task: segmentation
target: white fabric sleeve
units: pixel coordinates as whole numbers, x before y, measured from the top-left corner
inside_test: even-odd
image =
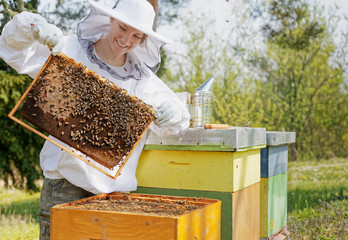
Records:
[[[156,75],[152,74],[149,79],[139,81],[139,83],[136,88],[136,96],[145,102],[150,105],[156,110],[159,108],[164,101],[171,101],[176,107],[177,114],[180,116],[178,121],[169,126],[163,127],[158,127],[154,122],[151,124],[149,129],[156,133],[155,134],[160,136],[165,135],[176,135],[181,131],[189,127],[190,116],[185,104],[181,101],[173,91],[160,79]]]
[[[12,20],[7,23],[4,27],[0,37],[0,57],[9,65],[16,70],[19,74],[27,74],[33,78],[35,77],[44,64],[47,59],[51,53],[48,47],[37,42],[33,37],[31,31],[31,24],[34,19],[40,19],[46,21],[40,15],[28,12],[23,12],[14,16]]]

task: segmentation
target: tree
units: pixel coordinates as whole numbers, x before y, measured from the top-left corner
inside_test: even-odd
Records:
[[[224,123],[233,126],[246,126],[247,122],[251,121],[252,126],[262,127],[259,120],[262,119],[263,112],[259,111],[262,103],[260,95],[261,91],[261,87],[258,81],[247,74],[243,73],[243,66],[239,63],[243,60],[237,57],[236,46],[227,39],[223,39],[216,33],[214,34],[215,24],[207,16],[203,14],[192,13],[184,19],[183,38],[180,42],[184,43],[185,49],[184,54],[176,54],[169,56],[167,62],[169,67],[163,77],[171,87],[177,91],[185,91],[191,93],[202,83],[210,77],[214,76],[216,80],[213,93],[213,108],[214,112],[213,121],[216,123]]]
[[[39,165],[39,153],[40,147],[43,143],[43,140],[35,134],[20,126],[9,118],[7,116],[10,111],[29,85],[31,79],[25,75],[19,75],[1,60],[0,63],[0,122],[1,126],[0,131],[0,147],[1,151],[0,158],[0,178],[4,180],[6,185],[11,183],[15,186],[25,186],[30,190],[38,190],[35,181],[41,177],[41,171]],[[1,22],[1,30],[6,22],[15,14],[25,10],[36,11],[37,1],[30,1],[26,2],[20,1],[6,1],[2,0],[1,5],[3,8]]]
[[[263,31],[268,42],[267,55],[259,58],[257,62],[264,75],[263,99],[273,102],[281,114],[278,116],[283,120],[273,119],[267,119],[275,129],[285,129],[289,131],[295,131],[297,135],[296,143],[291,146],[292,159],[314,157],[318,159],[338,154],[342,154],[342,150],[344,141],[342,131],[339,133],[338,129],[347,129],[347,110],[338,110],[338,106],[343,105],[342,101],[347,99],[347,93],[342,87],[344,80],[344,72],[346,64],[342,56],[335,56],[336,47],[332,37],[335,26],[333,16],[327,18],[323,17],[324,8],[319,5],[312,5],[304,0],[290,1],[283,0],[279,1],[270,1],[267,6],[269,21],[263,24]],[[270,114],[271,109],[265,108],[266,115]],[[343,44],[347,47],[347,40]]]

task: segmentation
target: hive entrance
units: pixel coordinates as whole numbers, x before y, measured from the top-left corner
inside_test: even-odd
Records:
[[[112,169],[116,166],[121,166],[127,159],[154,118],[154,109],[139,99],[130,95],[124,90],[116,86],[65,55],[60,54],[49,59],[38,76],[34,80],[35,84],[28,91],[21,112],[22,117],[49,134],[85,154],[103,166]]]

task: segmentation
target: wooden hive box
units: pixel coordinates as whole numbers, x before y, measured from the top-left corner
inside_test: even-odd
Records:
[[[202,191],[177,189],[161,188],[139,187],[136,192],[141,193],[151,194],[170,195],[192,197],[199,197],[217,199],[221,201],[221,239],[226,240],[260,240],[260,235],[260,182],[257,183],[235,192]]]
[[[268,178],[261,178],[260,187],[260,235],[261,239],[266,240],[272,240],[276,235],[278,240],[285,239],[288,234],[287,227],[287,172]]]
[[[160,239],[169,240],[190,239],[211,240],[220,239],[220,230],[221,202],[217,200],[209,199],[181,197],[127,193],[113,193],[98,195],[69,203],[54,206],[51,210],[51,240],[97,239],[138,240],[155,240]]]
[[[74,60],[61,53],[56,56],[50,56],[41,70],[9,115],[13,120],[70,153],[109,176],[116,179],[125,163],[153,120],[155,112],[153,108],[134,96],[129,95],[126,90],[120,88]],[[21,111],[22,117],[43,131],[73,148],[68,148],[17,118],[13,115],[24,101]]]
[[[260,149],[252,149],[252,150],[236,152],[230,151],[193,151],[187,150],[183,151],[167,150],[144,150],[141,155],[137,168],[136,174],[138,182],[138,186],[145,187],[180,189],[208,191],[235,192],[259,182],[260,182]]]
[[[266,133],[267,147],[261,149],[261,177],[266,178],[275,176],[287,172],[288,168],[288,145],[295,142],[296,138],[296,132],[268,131]]]
[[[288,168],[288,145],[282,145],[278,146],[267,146],[266,148],[262,148],[261,151],[261,177],[265,178],[270,177],[271,177],[287,172]]]

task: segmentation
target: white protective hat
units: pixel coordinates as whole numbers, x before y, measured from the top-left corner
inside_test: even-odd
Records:
[[[170,40],[153,31],[152,29],[155,17],[155,13],[151,4],[146,0],[119,0],[115,8],[109,7],[97,2],[89,1],[92,6],[90,13],[78,24],[77,32],[80,43],[84,41],[96,42],[100,39],[106,37],[109,31],[111,25],[110,21],[110,17],[120,21],[142,32],[147,35],[147,40],[137,46],[133,51],[140,61],[146,64],[151,70],[155,72],[158,70],[161,59],[160,58],[160,50],[166,43],[170,43]]]

